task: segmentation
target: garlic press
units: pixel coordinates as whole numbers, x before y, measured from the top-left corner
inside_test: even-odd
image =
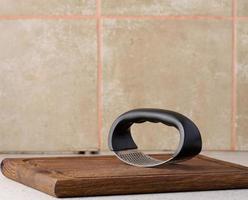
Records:
[[[122,161],[127,164],[139,167],[154,167],[171,163],[178,163],[190,159],[199,154],[202,148],[202,142],[200,132],[199,130],[192,120],[181,114],[173,111],[160,109],[148,108],[140,108],[142,109],[137,109],[126,112],[118,117],[113,123],[111,127],[109,132],[108,143],[109,149],[114,152],[117,157]],[[180,140],[177,148],[173,155],[169,159],[163,160],[156,159],[151,156],[146,154],[138,149],[138,147],[132,137],[131,132],[131,126],[135,123],[142,123],[147,121],[154,123],[163,123],[164,125],[171,126],[175,127],[179,132],[180,136]]]

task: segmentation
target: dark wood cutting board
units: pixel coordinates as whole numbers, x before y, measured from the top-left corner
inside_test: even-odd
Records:
[[[193,159],[179,164],[169,165],[158,168],[139,168],[127,165],[118,160],[115,156],[90,156],[66,157],[20,158],[4,159],[1,165],[2,173],[7,177],[21,183],[56,197],[94,196],[99,195],[128,194],[165,192],[188,191],[224,189],[248,188],[248,168],[246,167],[218,160],[199,155]],[[157,158],[165,159],[169,155],[156,155]]]

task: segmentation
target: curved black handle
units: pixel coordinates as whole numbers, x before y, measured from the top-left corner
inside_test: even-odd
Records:
[[[201,151],[202,145],[201,136],[199,131],[197,127],[190,119],[183,115],[179,113],[173,111],[158,109],[146,108],[141,109],[137,109],[129,111],[119,116],[114,122],[110,130],[109,137],[109,146],[110,150],[114,151],[118,151],[130,149],[136,149],[137,146],[131,136],[130,127],[135,123],[142,123],[146,121],[156,123],[160,122],[166,125],[175,127],[179,130],[180,136],[180,143],[177,151],[175,155],[175,160],[180,159],[180,160],[195,156]]]

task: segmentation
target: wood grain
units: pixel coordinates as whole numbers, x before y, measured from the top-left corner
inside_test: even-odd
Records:
[[[248,188],[248,168],[243,166],[214,159],[199,155],[193,159],[182,163],[155,168],[139,168],[127,165],[123,163],[113,156],[91,156],[65,157],[33,158],[17,158],[5,159],[1,164],[2,173],[7,177],[21,183],[56,197],[94,196],[99,195],[128,194],[164,192],[189,191],[207,190],[224,189]],[[161,159],[166,159],[169,155],[152,155]]]

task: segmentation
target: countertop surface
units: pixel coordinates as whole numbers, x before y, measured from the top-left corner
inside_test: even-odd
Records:
[[[154,194],[128,195],[97,197],[90,197],[72,198],[68,198],[75,200],[83,199],[92,200],[102,200],[106,199],[115,200],[127,200],[131,199],[138,200],[136,199],[148,200],[152,199],[171,200],[171,199],[176,200],[182,199],[187,200],[223,199],[228,200],[248,200],[248,189],[240,189],[238,190],[224,190],[212,191],[190,192],[162,193]],[[0,172],[0,200],[9,200],[7,199],[16,200],[44,200],[57,199],[55,198],[43,193],[6,178]],[[201,154],[211,157],[223,160],[240,164],[248,167],[248,152],[220,152],[208,151]],[[27,155],[20,154],[16,155],[10,154],[0,154],[0,161],[5,158],[16,157],[36,157],[40,155]],[[50,155],[42,155],[40,156],[52,156]]]

